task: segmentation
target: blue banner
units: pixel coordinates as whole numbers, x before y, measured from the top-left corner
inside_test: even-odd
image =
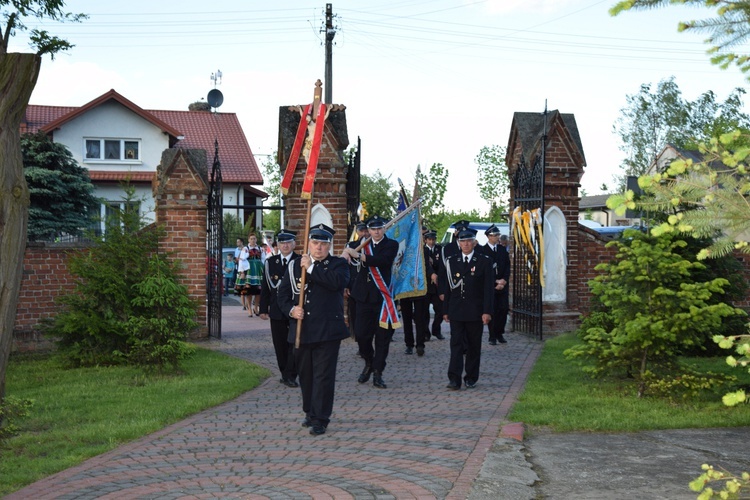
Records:
[[[391,292],[394,299],[423,296],[427,293],[426,278],[426,272],[424,266],[424,245],[421,238],[420,212],[418,206],[390,227],[385,234],[399,243],[399,250],[392,269]]]

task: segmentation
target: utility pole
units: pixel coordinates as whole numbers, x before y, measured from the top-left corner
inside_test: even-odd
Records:
[[[325,45],[325,89],[324,104],[332,104],[332,46],[336,31],[333,26],[333,21],[332,4],[328,3],[326,5]]]

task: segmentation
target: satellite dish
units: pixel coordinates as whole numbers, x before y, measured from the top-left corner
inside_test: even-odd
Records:
[[[207,96],[207,101],[209,105],[213,108],[217,108],[221,106],[223,102],[223,96],[221,92],[217,89],[212,89]]]

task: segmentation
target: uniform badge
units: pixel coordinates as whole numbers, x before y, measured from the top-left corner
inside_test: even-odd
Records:
[[[278,280],[279,279],[278,275],[274,275],[273,278],[274,280]]]

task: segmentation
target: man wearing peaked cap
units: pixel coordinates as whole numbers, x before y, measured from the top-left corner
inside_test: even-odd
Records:
[[[329,423],[333,408],[337,362],[341,340],[350,336],[344,321],[343,300],[343,291],[349,280],[349,269],[345,259],[330,255],[331,242],[336,231],[321,223],[309,229],[309,246],[310,252],[293,261],[289,266],[279,285],[279,307],[291,318],[288,331],[288,342],[295,342],[298,321],[302,321],[299,348],[295,350],[295,359],[302,395],[303,410],[305,415],[302,425],[310,428],[310,434],[317,436],[325,433]],[[305,277],[304,304],[300,307],[299,303],[302,272],[307,273]]]
[[[382,377],[394,329],[399,326],[395,303],[390,293],[392,267],[398,251],[398,243],[385,235],[386,220],[377,214],[366,221],[371,238],[359,253],[355,248],[345,248],[342,255],[348,260],[359,259],[362,267],[352,286],[351,293],[356,302],[355,338],[359,346],[360,354],[366,363],[358,379],[358,383],[365,383],[373,375],[373,385],[379,389],[388,387]]]
[[[488,325],[490,345],[497,345],[497,343],[507,343],[504,337],[504,333],[509,307],[509,289],[508,284],[510,273],[510,260],[507,250],[500,243],[501,234],[499,228],[493,224],[485,232],[489,242],[481,247],[482,252],[493,260],[495,268],[494,305],[492,319]]]
[[[442,314],[442,302],[440,299],[438,291],[438,281],[443,265],[441,257],[441,247],[436,243],[437,237],[436,231],[428,229],[423,236],[425,244],[424,251],[425,256],[432,268],[433,275],[426,277],[428,278],[426,299],[427,303],[425,310],[425,324],[427,329],[424,335],[425,340],[429,340],[431,336],[440,340],[445,339],[441,332]],[[429,305],[432,305],[434,312],[434,316],[431,328],[429,328]]]
[[[441,254],[444,262],[449,256],[460,253],[460,251],[457,240],[460,231],[469,227],[470,222],[465,220],[460,220],[452,224],[454,231],[453,240],[442,247],[442,252]]]
[[[287,230],[281,230],[277,235],[279,253],[268,257],[265,262],[261,284],[260,309],[260,317],[264,320],[270,319],[271,333],[278,367],[281,374],[280,382],[289,387],[298,387],[296,370],[293,353],[293,344],[288,342],[289,318],[287,312],[279,308],[278,299],[278,287],[291,262],[300,258],[300,255],[294,252],[296,236],[295,232]]]
[[[441,283],[441,292],[444,297],[443,319],[450,324],[450,358],[448,370],[448,389],[459,390],[462,384],[462,378],[467,388],[475,388],[479,374],[483,325],[489,323],[493,309],[493,288],[495,275],[492,260],[474,249],[476,230],[464,227],[458,234],[458,242],[461,252],[448,258],[445,263],[444,277]]]

